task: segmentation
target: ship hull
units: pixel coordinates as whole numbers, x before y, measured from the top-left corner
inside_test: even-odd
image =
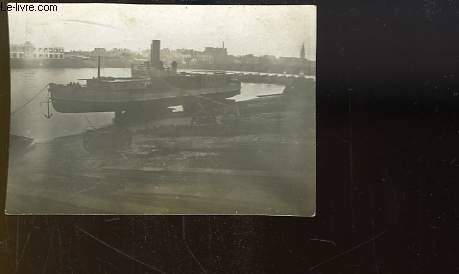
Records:
[[[195,90],[181,91],[177,90],[165,92],[126,92],[120,96],[120,94],[103,94],[103,92],[97,96],[91,96],[99,91],[83,91],[89,95],[84,97],[82,92],[67,90],[50,91],[53,108],[58,112],[65,113],[111,112],[130,111],[152,111],[166,109],[171,106],[183,105],[196,98],[201,98],[208,101],[221,101],[234,96],[240,93],[240,85],[229,85],[223,88]]]

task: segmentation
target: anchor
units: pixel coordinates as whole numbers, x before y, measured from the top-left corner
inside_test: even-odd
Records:
[[[45,118],[50,119],[51,119],[51,118],[53,115],[54,114],[50,112],[50,104],[52,101],[52,100],[48,95],[48,98],[46,102],[40,102],[40,106],[42,104],[47,104],[47,113],[45,114],[44,115]]]

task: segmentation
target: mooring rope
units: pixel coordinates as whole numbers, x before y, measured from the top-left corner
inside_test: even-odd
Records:
[[[24,108],[35,99],[50,85],[48,84],[47,84],[41,89],[25,103],[11,112],[11,117],[20,111]]]

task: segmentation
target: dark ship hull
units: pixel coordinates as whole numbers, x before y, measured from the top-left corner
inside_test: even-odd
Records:
[[[210,102],[219,102],[223,101],[227,98],[234,96],[240,93],[241,83],[236,81],[229,81],[219,76],[204,76],[195,75],[191,76],[177,76],[170,79],[127,79],[113,78],[89,79],[87,86],[76,84],[63,85],[51,84],[49,89],[51,101],[54,108],[57,112],[68,113],[107,112],[134,111],[146,111],[166,109],[171,106],[182,105],[186,106],[198,100]],[[201,86],[196,86],[197,82]],[[185,77],[185,80],[179,79]]]

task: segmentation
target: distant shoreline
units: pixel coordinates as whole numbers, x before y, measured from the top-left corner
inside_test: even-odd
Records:
[[[187,70],[185,69],[204,70],[231,71],[261,73],[288,74],[295,74],[316,75],[316,68],[315,63],[311,63],[309,66],[289,65],[243,64],[234,64],[230,63],[226,64],[179,64],[178,69]],[[62,59],[38,59],[10,59],[10,67],[13,68],[97,68],[97,61],[94,59],[70,59],[66,58]],[[131,68],[134,63],[132,60],[115,58],[104,58],[101,64],[101,68]]]
[[[80,64],[74,64],[70,65],[66,64],[55,64],[51,65],[47,64],[39,65],[41,64],[14,64],[10,63],[10,69],[35,69],[39,68],[48,69],[64,69],[68,68],[77,69],[94,69],[98,67],[94,65]],[[272,71],[260,70],[246,70],[244,69],[238,70],[234,68],[220,68],[197,66],[188,66],[179,68],[179,70],[190,70],[213,71],[225,71],[235,73],[257,73],[268,74],[291,75],[298,75],[297,73],[287,72]],[[129,66],[125,65],[126,66],[103,66],[100,68],[105,69],[120,68],[131,69],[130,64]],[[304,75],[314,77],[315,73],[307,73]]]

